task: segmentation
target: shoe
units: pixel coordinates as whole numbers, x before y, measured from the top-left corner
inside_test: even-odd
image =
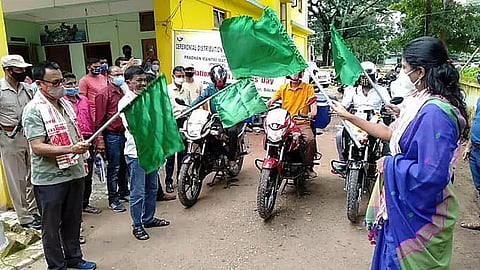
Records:
[[[167,184],[166,187],[166,192],[169,193],[173,193],[174,191],[173,184]]]
[[[24,228],[29,228],[37,230],[41,230],[42,229],[42,225],[40,221],[36,220],[33,221],[29,223],[23,224],[20,225]]]
[[[121,196],[119,199],[120,202],[129,202],[130,200],[130,196],[128,195],[124,196]]]
[[[88,213],[95,214],[99,214],[103,211],[102,210],[93,206],[89,205],[87,205],[83,210],[83,212]]]
[[[168,221],[164,219],[154,218],[153,221],[147,224],[144,224],[144,227],[147,228],[160,227],[164,227],[170,225],[170,221]]]
[[[92,270],[96,269],[96,263],[94,262],[82,260],[80,262],[75,265],[71,266],[70,264],[67,268],[67,270],[79,269],[86,270]]]
[[[316,178],[318,175],[314,170],[310,168],[311,169],[307,169],[307,173],[309,178]]]
[[[163,197],[157,199],[159,200],[156,201],[167,201],[174,200],[176,199],[176,195],[174,194],[164,194]]]
[[[335,167],[334,170],[339,173],[341,173],[345,172],[346,168],[346,165],[339,165]]]
[[[82,235],[80,235],[79,240],[80,244],[82,245],[86,243],[86,240],[84,236]]]
[[[115,202],[110,204],[110,208],[114,211],[113,212],[119,213],[120,212],[125,212],[126,210],[126,209],[120,202],[116,203]]]
[[[149,239],[149,235],[148,234],[143,227],[134,227],[132,231],[132,232],[134,236],[137,240],[147,240]]]

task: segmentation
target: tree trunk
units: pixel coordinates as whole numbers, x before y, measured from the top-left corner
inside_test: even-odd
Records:
[[[322,66],[329,66],[331,61],[330,56],[331,55],[330,48],[331,36],[329,32],[325,32],[323,36],[323,40],[322,57]]]
[[[424,34],[425,36],[429,36],[430,35],[430,31],[432,7],[432,0],[425,0],[426,9],[425,20],[425,29]]]
[[[440,34],[439,36],[440,40],[442,40],[445,44],[446,42],[446,33],[444,29],[442,27],[442,30],[440,30]],[[448,4],[452,2],[452,0],[443,0],[444,10],[446,10],[448,5]]]

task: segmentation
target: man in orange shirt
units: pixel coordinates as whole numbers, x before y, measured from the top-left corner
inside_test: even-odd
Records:
[[[282,85],[267,103],[268,107],[278,100],[282,100],[282,108],[288,111],[292,116],[300,114],[308,115],[309,119],[314,119],[317,113],[317,107],[316,102],[306,107],[306,103],[309,98],[315,96],[314,89],[312,85],[302,82],[303,72],[289,76],[290,82],[284,85]],[[314,178],[317,177],[317,173],[313,169],[314,164],[313,163],[314,157],[316,150],[316,144],[312,129],[310,125],[309,121],[296,121],[296,123],[300,129],[303,137],[306,143],[306,148],[305,163],[309,166],[307,171],[310,178]]]
[[[87,66],[88,74],[81,78],[79,82],[79,95],[87,97],[90,105],[92,117],[93,121],[95,121],[95,99],[98,92],[102,89],[107,87],[107,81],[105,77],[101,73],[101,64],[99,59],[95,58],[88,58],[87,61]]]

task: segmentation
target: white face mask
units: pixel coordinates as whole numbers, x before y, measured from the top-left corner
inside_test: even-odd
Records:
[[[184,83],[185,79],[183,78],[179,78],[175,77],[174,81],[176,85],[182,85]]]
[[[390,85],[392,97],[405,97],[411,95],[413,92],[417,91],[416,85],[420,82],[420,78],[418,79],[414,82],[412,82],[409,76],[409,75],[415,71],[415,69],[410,71],[407,73],[405,73],[402,68],[397,79],[390,84],[392,85]]]

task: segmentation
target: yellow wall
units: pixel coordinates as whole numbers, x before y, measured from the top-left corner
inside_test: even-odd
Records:
[[[0,45],[0,56],[3,56],[8,54],[7,37],[6,33],[5,24],[3,13],[3,10],[2,1],[0,0]],[[2,77],[4,76],[3,69],[0,69],[0,77]]]
[[[214,30],[213,7],[226,11],[226,18],[244,15],[251,16],[258,19],[263,13],[262,9],[251,4],[244,0],[231,0],[227,1],[209,0],[197,0],[183,1],[181,9],[177,9],[176,13],[174,12],[180,0],[154,0],[153,3],[155,17],[156,35],[158,56],[161,62],[161,71],[165,73],[168,79],[172,69],[173,45],[172,37],[174,29]],[[291,4],[287,4],[288,9],[287,13],[287,31],[291,34],[295,34],[294,40],[303,56],[306,57],[307,47],[306,34],[292,27],[290,21],[293,19],[301,25],[306,25],[306,8],[307,0],[303,0],[304,10],[301,14],[298,10],[298,7],[291,8]],[[269,6],[279,14],[280,12],[280,0],[257,0],[257,2],[265,6]]]

